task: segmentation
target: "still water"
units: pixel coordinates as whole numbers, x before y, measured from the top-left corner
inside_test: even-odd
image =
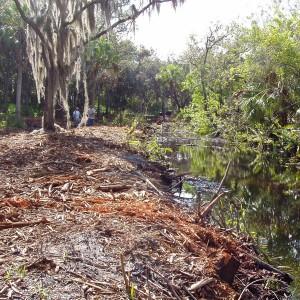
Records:
[[[292,274],[295,278],[293,288],[294,299],[300,299],[300,173],[299,166],[287,163],[285,159],[280,159],[274,154],[267,152],[254,153],[237,151],[223,147],[217,147],[207,142],[199,142],[197,146],[173,146],[174,152],[169,158],[173,167],[180,173],[189,172],[190,176],[184,182],[181,190],[174,191],[176,200],[188,205],[191,209],[210,200],[224,174],[228,162],[232,161],[224,186],[228,193],[214,209],[213,219],[220,227],[232,228],[240,232],[246,232],[255,240],[262,252],[268,255],[271,261],[281,269]]]

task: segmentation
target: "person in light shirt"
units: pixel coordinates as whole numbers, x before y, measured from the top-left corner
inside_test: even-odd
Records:
[[[96,113],[96,111],[94,107],[89,107],[88,111],[87,115],[88,113],[88,117],[87,126],[93,126],[94,124]]]
[[[81,120],[81,114],[78,107],[77,106],[73,113],[73,120],[76,128],[78,126]]]

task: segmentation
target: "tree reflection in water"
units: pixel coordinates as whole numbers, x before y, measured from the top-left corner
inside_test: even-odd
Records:
[[[246,232],[254,238],[261,249],[268,254],[275,264],[282,266],[283,270],[291,272],[295,277],[295,286],[300,293],[300,171],[290,165],[285,164],[285,160],[268,151],[256,153],[235,151],[223,148],[216,148],[206,144],[201,144],[197,146],[182,146],[176,149],[172,158],[173,167],[180,172],[190,172],[195,177],[199,178],[199,181],[188,180],[187,185],[194,185],[202,197],[192,197],[203,201],[209,199],[215,188],[216,182],[220,182],[225,171],[228,161],[233,160],[225,185],[231,192],[224,198],[214,210],[213,218],[221,227],[234,228],[238,231]],[[211,188],[204,188],[208,178],[211,183]],[[197,206],[197,199],[193,205]]]

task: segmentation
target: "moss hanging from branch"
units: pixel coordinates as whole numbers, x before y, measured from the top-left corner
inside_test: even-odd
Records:
[[[48,104],[44,106],[46,110],[53,107],[59,102],[64,108],[66,112],[68,127],[70,123],[69,115],[68,93],[70,80],[75,77],[77,85],[81,78],[81,64],[83,51],[88,42],[108,33],[121,24],[128,22],[134,22],[137,17],[145,12],[155,9],[159,10],[161,4],[167,2],[172,2],[174,9],[179,4],[184,2],[184,0],[142,0],[138,1],[139,7],[135,7],[136,1],[120,0],[31,0],[13,0],[24,21],[28,24],[26,32],[27,40],[27,49],[29,60],[31,64],[36,87],[38,100],[44,98],[46,103],[51,102],[53,106]],[[51,130],[55,125],[50,123],[55,119],[53,115],[53,118],[49,118],[47,125]],[[47,84],[49,89],[53,89],[51,93],[45,93]],[[45,115],[49,116],[49,111],[44,112]],[[51,99],[47,96],[51,94]],[[54,110],[50,113],[54,114]]]

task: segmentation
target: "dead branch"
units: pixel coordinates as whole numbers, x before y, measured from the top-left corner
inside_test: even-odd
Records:
[[[0,223],[0,230],[11,228],[19,228],[23,227],[36,225],[41,224],[47,224],[51,222],[44,218],[38,221],[24,222],[4,222]]]
[[[245,287],[239,297],[238,300],[241,300],[243,295],[250,286],[256,283],[261,282],[267,280],[267,278],[263,278],[265,279],[260,279],[253,281],[245,286]]]
[[[124,255],[122,254],[120,255],[121,267],[122,273],[124,280],[126,291],[128,295],[129,297],[130,295],[130,284],[126,274],[125,268],[125,264]]]
[[[160,273],[149,266],[146,267],[154,273],[157,274],[160,278],[166,282],[167,286],[170,290],[170,292],[177,300],[181,300],[181,299],[176,290],[175,289],[175,285],[171,282],[164,276]]]
[[[226,168],[225,173],[221,181],[217,190],[213,196],[213,198],[209,204],[201,211],[203,212],[199,212],[199,217],[202,219],[208,216],[208,215],[211,211],[213,208],[225,193],[223,193],[219,194],[224,182],[227,177],[231,163],[231,161],[229,161]]]
[[[226,193],[222,193],[220,194],[216,197],[204,208],[200,214],[199,214],[201,219],[203,219],[208,216],[208,215],[212,210],[213,208],[217,203]]]
[[[171,191],[178,186],[180,186],[183,182],[185,180],[184,176],[182,179],[175,184],[169,188],[169,191]]]
[[[286,272],[284,272],[267,263],[263,261],[258,257],[253,255],[252,254],[247,252],[240,248],[239,249],[240,251],[247,256],[253,259],[261,269],[264,269],[281,275],[286,282],[287,283],[289,284],[294,281],[294,280],[293,276]]]
[[[77,282],[93,288],[101,292],[102,294],[106,294],[111,295],[116,293],[113,291],[109,291],[93,283],[91,283],[87,281],[80,279],[75,278],[71,278],[71,281]]]
[[[134,172],[140,176],[138,177],[140,177],[149,185],[160,195],[162,196],[163,194],[163,192],[158,189],[145,175],[138,171]]]
[[[91,170],[88,170],[86,173],[86,175],[90,176],[100,172],[104,172],[109,170],[109,169],[108,167],[104,167],[104,168],[95,169]]]
[[[132,187],[130,185],[122,184],[116,184],[112,185],[101,185],[97,186],[97,190],[98,189],[104,192],[117,192],[127,190],[128,190]]]
[[[186,293],[190,296],[192,300],[197,300],[197,298],[195,298],[195,296],[184,286],[183,288]]]
[[[227,177],[231,163],[231,161],[229,161],[226,168],[225,173],[222,179],[222,180],[219,185],[218,189],[213,196],[213,199],[218,195],[223,185],[225,180]]]
[[[74,162],[67,161],[63,160],[58,160],[54,161],[49,161],[40,163],[40,165],[56,164],[66,164],[78,167],[82,167],[81,165]]]
[[[191,285],[188,290],[190,291],[194,291],[200,289],[206,285],[207,285],[212,282],[213,282],[213,278],[204,278],[199,281]]]

